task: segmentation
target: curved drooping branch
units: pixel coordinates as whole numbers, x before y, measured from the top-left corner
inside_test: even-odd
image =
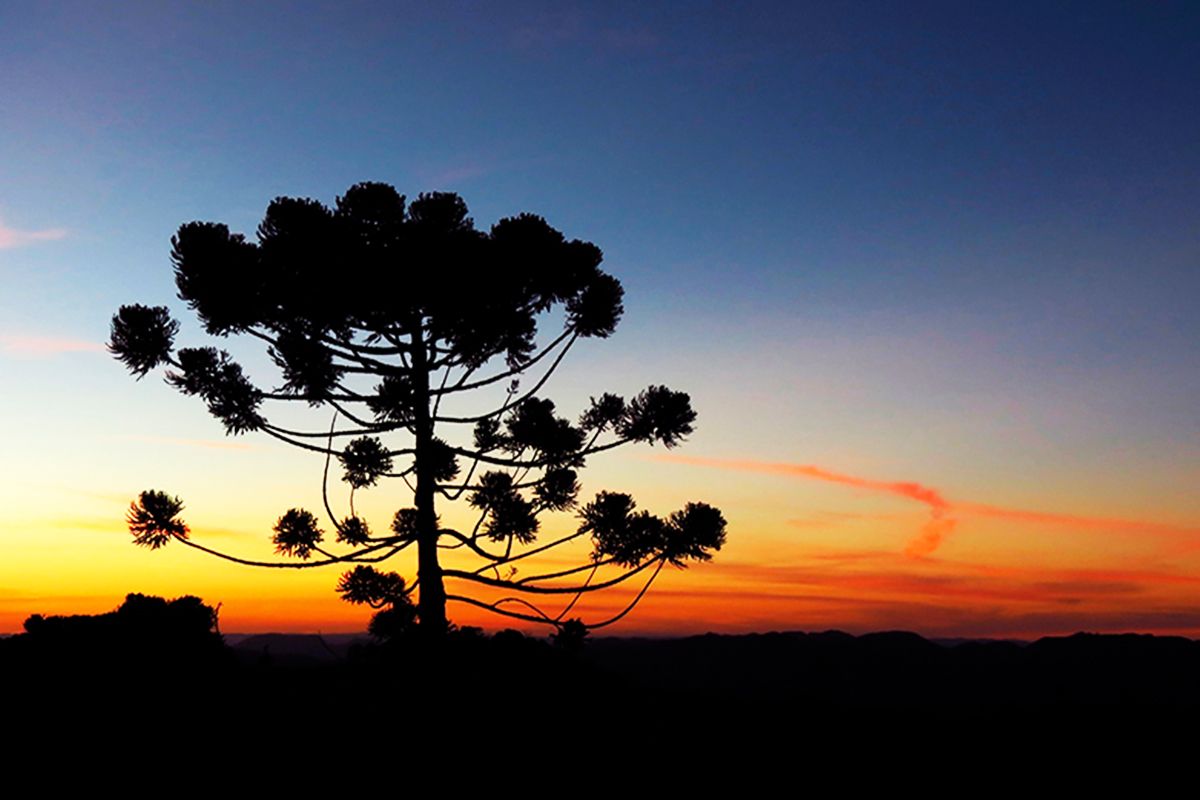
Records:
[[[439,528],[438,533],[454,539],[477,554],[494,562],[498,562],[503,563],[504,557],[500,555],[494,554],[479,546],[474,537],[468,537],[453,529]],[[494,565],[489,565],[485,568],[490,568]]]
[[[350,372],[362,374],[374,374],[399,370],[396,366],[391,364],[340,350],[331,343],[322,339],[322,346],[332,356],[354,364],[354,366],[346,364],[337,366],[340,372]],[[279,346],[278,338],[255,328],[251,326],[245,328],[243,332],[268,343],[275,348]]]
[[[499,382],[506,379],[522,375],[532,366],[538,362],[574,333],[570,328],[566,328],[563,332],[537,354],[521,364],[506,371],[470,383],[465,382],[473,370],[468,372],[455,384],[447,388],[440,389],[435,393],[442,394],[450,394],[479,388]]]
[[[365,402],[361,396],[349,393],[341,395],[331,393],[318,395],[301,393],[293,394],[282,392],[260,392],[259,396],[261,400],[284,401],[292,402],[299,401],[309,403],[322,402],[329,399],[333,399],[348,402]]]
[[[506,598],[492,603],[488,603],[468,596],[447,594],[445,600],[460,602],[481,608],[506,617],[539,624],[555,624],[549,616],[536,607],[518,598]],[[538,612],[538,616],[509,611],[498,606],[505,602],[521,602]]]
[[[587,628],[592,629],[597,629],[613,624],[623,618],[631,612],[646,594],[666,563],[666,559],[660,559],[658,566],[649,578],[646,583],[635,597],[626,608],[613,617],[598,623],[587,624]]]
[[[373,429],[377,432],[388,432],[392,430],[396,430],[398,426],[391,424],[366,421],[342,407],[337,401],[331,400],[328,402],[343,415],[352,422],[356,424],[369,429]],[[402,427],[408,428],[407,425]]]
[[[615,563],[615,558],[607,558],[598,560],[576,567],[549,573],[543,573],[538,575],[526,576],[514,582],[518,585],[540,581],[551,580],[590,570],[594,572],[601,567]]]
[[[269,568],[302,569],[320,567],[341,563],[377,563],[386,560],[410,545],[413,541],[404,541],[397,544],[398,540],[381,541],[350,554],[317,560],[309,560],[293,562],[270,562],[241,558],[205,546],[186,538],[174,537],[179,541],[189,546],[221,559],[248,566]],[[366,554],[391,547],[393,551],[380,556],[367,557]]]
[[[563,624],[562,619],[576,604],[582,591],[557,615],[552,617],[537,606],[519,597],[506,597],[490,603],[467,596],[448,594],[446,600],[451,601],[462,602],[503,616],[528,622],[559,627]],[[665,565],[665,559],[660,558],[646,564],[641,569],[657,562],[657,567],[629,604],[614,616],[596,623],[582,623],[588,631],[606,627],[619,621],[632,612],[648,591]],[[506,603],[519,603],[536,612],[537,616],[512,611],[499,607]]]
[[[532,594],[573,594],[580,591],[596,591],[617,585],[642,572],[655,563],[663,560],[660,556],[642,563],[617,577],[602,582],[585,586],[559,587],[537,586],[500,579],[490,578],[483,575],[459,570],[445,569],[441,572],[445,578],[458,578],[493,587],[509,589]]]
[[[322,432],[312,431],[298,431],[273,425],[268,425],[271,429],[281,434],[299,438],[324,438],[329,439],[350,436],[360,436],[372,434],[393,432],[404,427],[399,425],[379,426],[368,428],[346,429]],[[411,449],[406,451],[402,449],[392,452],[397,455],[415,452]]]
[[[440,386],[438,390],[430,390],[430,394],[434,397],[434,402],[430,417],[436,419],[444,393],[445,387],[453,368],[452,366],[446,366],[442,378]],[[473,370],[468,370],[466,374],[470,374]]]
[[[392,342],[390,347],[378,346],[346,341],[335,337],[325,335],[320,337],[321,342],[332,346],[345,347],[357,354],[376,355],[385,356],[406,354],[411,351],[411,346],[399,340]],[[368,333],[372,332],[368,329],[358,329]]]
[[[332,440],[334,436],[338,414],[336,410],[331,419],[327,451],[322,474],[322,501],[330,522],[341,535],[345,533],[344,528],[333,512],[328,495],[328,479],[330,466],[334,452],[332,448]]]
[[[276,439],[298,448],[327,455],[339,453],[328,447],[324,447],[297,440],[286,434],[281,432],[273,426],[268,423],[264,423],[261,429],[263,432]]]
[[[479,488],[470,484],[472,478],[480,463],[479,458],[473,458],[471,465],[465,478],[463,484],[447,486],[439,483],[437,487],[438,492],[452,502],[457,501],[465,490]]]
[[[572,599],[568,605],[563,608],[555,618],[556,621],[561,621],[575,606],[587,591],[586,587],[590,585],[592,580],[595,576],[601,566],[597,564],[592,567],[590,572],[583,585],[585,588],[581,589]]]
[[[536,469],[555,465],[561,460],[557,457],[547,457],[530,460],[510,459],[493,456],[473,450],[448,445],[447,450],[457,455],[475,459],[490,465],[513,468],[532,468]],[[605,444],[584,449],[572,454],[574,458],[585,458],[591,455],[618,447],[633,440],[629,438],[621,438]]]
[[[447,528],[439,528],[439,533],[450,536],[480,555],[490,559],[494,562],[479,568],[474,574],[478,574],[494,568],[518,561],[549,550],[583,536],[586,531],[577,531],[553,541],[507,557],[498,555],[479,547],[474,537],[468,537],[456,530]]]
[[[517,399],[508,401],[498,409],[485,414],[469,417],[436,416],[432,418],[434,422],[465,423],[474,423],[500,416],[536,395],[555,371],[573,344],[578,338],[578,334],[574,333],[546,371],[532,388]]]

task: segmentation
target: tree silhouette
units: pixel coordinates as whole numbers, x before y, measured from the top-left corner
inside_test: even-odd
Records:
[[[331,548],[315,514],[295,507],[279,517],[273,535],[280,562],[242,559],[194,542],[180,517],[182,501],[160,491],[143,492],[127,516],[137,544],[155,548],[175,540],[225,559],[265,567],[351,566],[336,585],[344,600],[378,608],[371,630],[395,632],[418,622],[423,633],[446,631],[448,599],[579,635],[580,621],[565,618],[581,595],[645,576],[632,603],[617,615],[582,628],[607,625],[629,613],[665,565],[708,560],[725,540],[725,521],[717,508],[694,502],[662,519],[638,509],[629,495],[603,491],[580,508],[578,473],[589,456],[633,441],[675,446],[691,433],[695,416],[687,394],[654,385],[627,400],[609,392],[593,398],[576,423],[560,416],[541,390],[577,339],[609,337],[623,313],[621,283],[600,269],[601,251],[592,243],[566,239],[540,217],[529,214],[503,219],[486,232],[476,229],[461,197],[447,193],[422,194],[411,203],[385,183],[359,183],[329,208],[310,199],[278,198],[269,205],[254,242],[218,223],[185,223],[171,241],[177,291],[211,336],[243,335],[262,340],[283,381],[276,389],[260,390],[226,351],[212,347],[174,348],[179,326],[165,307],[123,306],[113,318],[109,349],[138,379],[166,364],[166,381],[181,392],[201,398],[229,435],[258,432],[325,456],[324,507],[339,549]],[[414,499],[395,513],[388,532],[378,533],[354,509],[354,494],[386,478],[404,480]],[[590,557],[574,568],[522,575],[518,562],[586,536],[593,542]],[[333,418],[328,429],[289,429],[269,421],[268,409],[287,403],[329,408]],[[475,511],[473,528],[461,530],[441,525],[435,503],[465,498]],[[578,527],[547,542],[539,541],[544,513],[578,509]],[[349,486],[349,515],[335,515],[329,498],[328,472],[335,457]],[[416,545],[417,581],[373,566]],[[474,569],[445,568],[438,549],[457,548],[480,559]],[[539,341],[538,321],[556,306],[563,310],[561,331]],[[569,599],[565,608],[552,615],[537,600]],[[500,599],[482,599],[458,586],[505,593]]]

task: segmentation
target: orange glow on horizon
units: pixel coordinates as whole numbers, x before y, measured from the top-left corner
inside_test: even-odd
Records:
[[[856,633],[899,627],[932,636],[1033,636],[1087,630],[1200,634],[1200,551],[1196,527],[1107,516],[1029,510],[949,499],[943,491],[920,482],[871,480],[813,466],[670,456],[665,461],[744,472],[766,473],[863,490],[852,506],[828,510],[839,494],[831,488],[814,507],[810,494],[795,505],[721,504],[731,525],[728,543],[712,562],[664,571],[637,608],[602,635],[642,635],[840,629]],[[372,611],[342,602],[333,590],[342,568],[264,570],[223,562],[175,543],[155,553],[132,547],[122,519],[129,499],[108,491],[90,491],[46,516],[29,515],[0,521],[11,533],[13,548],[0,570],[0,631],[17,632],[29,614],[100,613],[114,609],[129,591],[171,597],[191,593],[220,608],[223,632],[362,632]],[[193,540],[248,558],[275,559],[267,534],[273,515],[231,506],[191,521]],[[638,577],[619,587],[587,595],[567,614],[591,621],[618,613],[642,586]],[[448,610],[455,623],[495,630],[508,627],[544,634],[548,629],[454,602]],[[561,552],[551,552],[527,569],[574,566],[586,560],[587,544],[583,540]],[[416,564],[407,552],[384,567],[412,578]],[[555,594],[538,605],[556,616],[572,598]],[[450,591],[496,599],[501,595],[454,582]],[[888,497],[920,505],[912,511],[890,510]],[[445,552],[447,565],[471,565],[455,551]],[[565,530],[578,523],[566,515],[550,527]],[[447,509],[447,524],[458,525],[453,507]]]

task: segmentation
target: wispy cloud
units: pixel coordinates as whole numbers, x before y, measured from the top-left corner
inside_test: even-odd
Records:
[[[656,456],[660,460],[733,470],[786,475],[840,484],[862,489],[894,495],[918,502],[928,507],[930,516],[917,535],[906,544],[905,553],[914,558],[929,556],[952,533],[958,522],[948,514],[952,507],[938,490],[911,481],[887,481],[853,476],[811,465],[667,455]]]
[[[647,626],[654,625],[652,614],[671,623],[661,630],[679,634],[681,621],[694,619],[697,606],[717,609],[704,619],[703,627],[692,625],[692,631],[725,630],[732,632],[797,629],[815,630],[838,629],[859,633],[893,629],[914,630],[926,636],[1009,637],[1035,639],[1047,635],[1066,635],[1080,630],[1115,633],[1133,631],[1193,636],[1200,630],[1200,612],[1193,603],[1180,600],[1147,601],[1141,609],[1100,602],[1111,595],[1094,586],[1098,594],[1039,602],[1038,596],[992,589],[981,590],[974,599],[969,591],[961,591],[947,603],[946,585],[929,585],[923,596],[903,597],[887,593],[866,595],[858,593],[832,595],[825,591],[793,591],[738,589],[736,605],[728,602],[729,588],[660,588],[651,610],[644,611],[640,621]]]
[[[6,354],[29,358],[43,358],[67,353],[86,352],[100,353],[105,351],[104,345],[98,342],[64,337],[14,334],[0,335],[0,350]]]
[[[37,230],[22,230],[7,225],[0,219],[0,250],[15,248],[45,241],[51,241],[61,239],[67,235],[67,230],[60,228],[56,228]]]
[[[1038,524],[1074,526],[1099,529],[1186,534],[1200,533],[1200,528],[1141,520],[1115,517],[1103,517],[1007,508],[984,504],[963,502],[954,504],[955,509],[965,514]]]
[[[710,569],[717,574],[714,586],[686,586],[684,590],[709,594],[714,603],[733,594],[767,618],[786,619],[796,613],[796,604],[809,605],[818,600],[832,612],[853,615],[852,609],[866,604],[872,608],[857,624],[867,629],[894,626],[912,628],[916,619],[924,631],[980,635],[980,625],[1006,617],[1041,614],[1058,615],[1060,623],[1039,629],[1019,623],[989,631],[1015,635],[1035,631],[1098,629],[1094,620],[1113,613],[1129,614],[1132,601],[1148,609],[1165,604],[1184,605],[1200,586],[1200,576],[1157,569],[1089,569],[1029,566],[998,566],[929,558],[915,571],[912,560],[899,553],[882,551],[851,553],[826,552],[786,564],[718,561]],[[823,627],[837,619],[823,611],[808,616]],[[911,610],[918,606],[943,609],[932,614],[897,613],[898,608]],[[955,631],[945,629],[953,609]]]
[[[423,185],[431,187],[435,191],[453,187],[476,178],[482,177],[496,170],[496,166],[480,162],[465,162],[459,164],[428,171],[419,170],[419,178]]]
[[[979,503],[950,501],[937,489],[913,481],[891,481],[848,475],[812,465],[670,455],[654,456],[657,460],[738,471],[784,475],[829,482],[902,497],[925,505],[929,511],[929,519],[905,547],[905,554],[916,559],[931,556],[957,526],[959,517],[965,515],[996,518],[1038,524],[1062,525],[1086,528],[1193,535],[1200,532],[1200,528],[1119,518],[1092,516],[1009,508]]]
[[[107,535],[129,535],[127,523],[123,514],[110,517],[92,516],[68,516],[49,518],[38,524],[40,528],[66,531],[76,533],[99,533]],[[235,529],[201,525],[203,526],[192,526],[190,537],[202,541],[215,538],[247,539],[253,536],[248,532]]]

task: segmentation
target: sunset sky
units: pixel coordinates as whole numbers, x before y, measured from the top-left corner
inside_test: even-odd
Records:
[[[0,5],[0,464],[0,633],[18,631],[28,614],[108,611],[130,591],[219,601],[223,631],[361,631],[369,614],[334,595],[339,569],[267,572],[220,562],[180,545],[153,552],[132,546],[123,514],[139,490],[157,488],[183,497],[195,541],[251,557],[271,557],[270,526],[290,506],[319,507],[323,459],[256,435],[228,438],[198,399],[178,395],[155,373],[138,383],[104,349],[111,316],[121,304],[167,305],[184,322],[181,345],[209,343],[174,291],[168,240],[183,221],[215,220],[252,235],[269,200],[284,194],[331,202],[356,181],[386,181],[410,197],[432,190],[460,192],[480,228],[525,210],[542,215],[567,236],[595,242],[626,289],[625,317],[614,336],[575,348],[545,392],[572,417],[605,390],[630,396],[651,383],[687,391],[699,416],[695,435],[677,449],[631,445],[593,458],[582,476],[585,498],[602,489],[632,493],[643,509],[664,515],[695,499],[720,507],[728,521],[729,542],[711,563],[666,572],[614,634],[902,628],[933,636],[1034,636],[1086,630],[1200,634],[1200,3],[908,2],[738,3],[7,3]],[[362,494],[357,503],[380,528],[412,495],[396,483]],[[258,347],[227,345],[268,385],[277,382]],[[588,597],[584,618],[621,606],[627,593]],[[506,623],[451,605],[453,620],[495,627]],[[578,525],[568,513],[547,526],[552,534]]]

